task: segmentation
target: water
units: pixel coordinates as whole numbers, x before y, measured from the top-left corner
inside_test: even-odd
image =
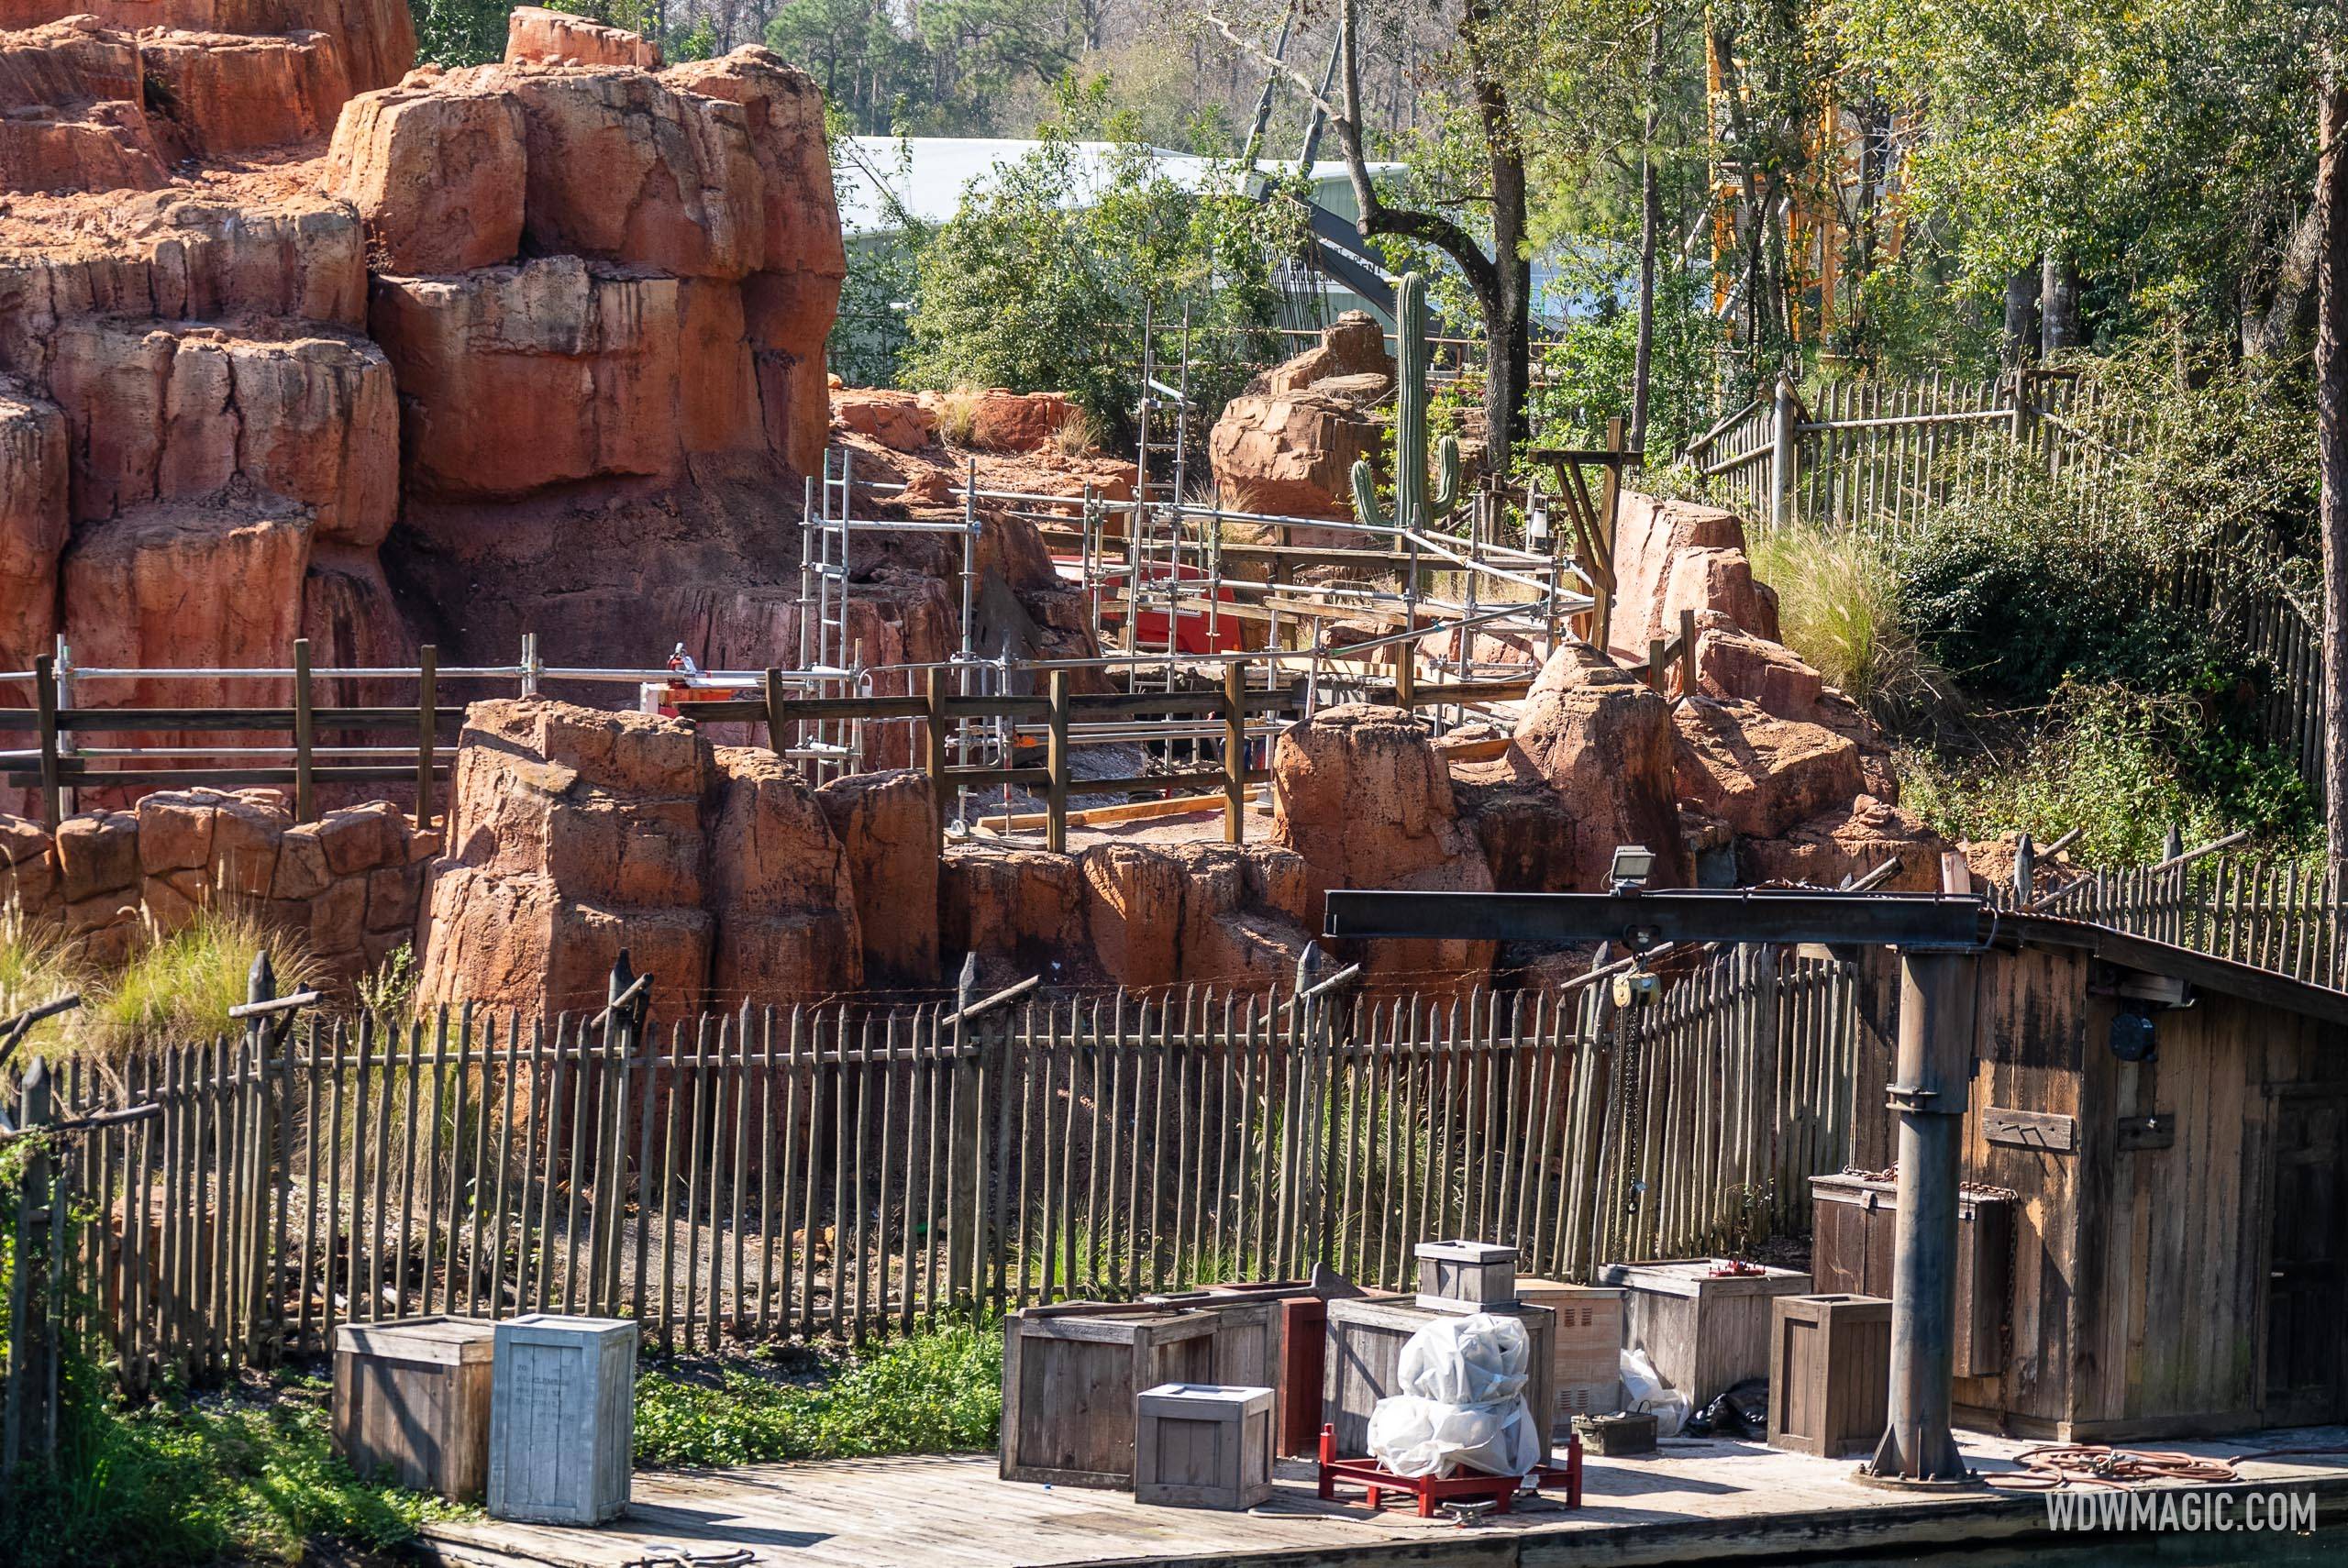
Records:
[[[1811,1559],[1790,1558],[1778,1560],[1831,1562],[1837,1568],[2334,1568],[2348,1563],[2348,1529],[2331,1529],[2301,1535],[2283,1533],[2132,1532],[2088,1538],[2086,1545],[2028,1543]]]

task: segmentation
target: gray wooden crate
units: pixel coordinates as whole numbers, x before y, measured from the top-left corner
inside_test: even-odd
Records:
[[[1000,1475],[1006,1480],[1116,1489],[1129,1489],[1134,1479],[1135,1400],[1142,1391],[1167,1383],[1212,1383],[1217,1320],[1212,1313],[1071,1303],[1014,1311],[1005,1319]]]
[[[1771,1302],[1775,1297],[1809,1294],[1812,1277],[1806,1273],[1767,1266],[1759,1274],[1715,1275],[1713,1259],[1683,1259],[1605,1265],[1598,1283],[1626,1289],[1625,1346],[1645,1350],[1668,1386],[1688,1395],[1699,1408],[1739,1382],[1768,1375]]]
[[[386,1476],[404,1488],[433,1491],[452,1501],[480,1501],[484,1490],[491,1409],[493,1323],[431,1315],[395,1321],[337,1327],[330,1429],[334,1448],[360,1477]]]
[[[1401,1352],[1412,1335],[1430,1322],[1458,1319],[1459,1311],[1420,1307],[1411,1296],[1397,1294],[1329,1301],[1324,1373],[1324,1420],[1334,1427],[1339,1457],[1357,1457],[1367,1453],[1368,1419],[1377,1402],[1399,1392],[1398,1370]],[[1481,1309],[1492,1315],[1514,1318],[1523,1322],[1530,1341],[1526,1397],[1534,1413],[1555,1410],[1555,1314],[1549,1308],[1521,1304]]]
[[[1517,1248],[1501,1244],[1455,1240],[1421,1242],[1413,1248],[1419,1269],[1417,1304],[1444,1310],[1476,1311],[1491,1306],[1512,1304],[1517,1299],[1516,1281]]]
[[[638,1325],[630,1320],[532,1313],[497,1324],[487,1489],[489,1512],[498,1518],[526,1522],[593,1525],[615,1518],[628,1501],[632,1466],[633,1397]]]
[[[1275,1393],[1271,1387],[1168,1383],[1142,1392],[1136,1399],[1135,1495],[1137,1503],[1244,1510],[1271,1499]]]

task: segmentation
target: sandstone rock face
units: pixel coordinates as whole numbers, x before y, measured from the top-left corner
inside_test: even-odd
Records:
[[[360,95],[348,106],[334,128],[325,187],[358,208],[378,266],[386,272],[408,276],[462,272],[514,260],[522,234],[526,168],[521,105],[504,94],[393,88]]]
[[[26,668],[34,656],[47,652],[57,629],[57,564],[68,538],[67,483],[69,473],[66,423],[61,409],[0,378],[0,662],[11,668]]]
[[[937,799],[926,774],[914,768],[850,775],[826,782],[814,792],[817,804],[844,852],[847,875],[859,914],[863,971],[869,983],[884,986],[926,986],[940,981],[939,925],[939,824]]]
[[[1080,863],[1071,856],[1003,845],[957,844],[947,846],[940,864],[939,919],[941,952],[950,955],[975,953],[981,958],[981,972],[991,985],[1041,974],[1047,985],[1077,983],[1096,978],[1086,960],[1086,883]]]
[[[1415,720],[1400,711],[1367,705],[1345,705],[1322,711],[1280,734],[1271,762],[1274,808],[1273,843],[1295,852],[1304,862],[1305,913],[1309,929],[1320,929],[1327,890],[1333,888],[1490,891],[1493,880],[1471,834],[1460,823],[1447,770]],[[1454,942],[1372,944],[1364,957],[1367,973],[1389,978],[1423,972],[1435,984],[1490,971],[1492,944]]]
[[[1292,985],[1299,958],[1310,939],[1303,924],[1309,874],[1303,856],[1278,846],[1191,844],[1115,843],[1088,846],[1079,857],[1085,887],[1087,932],[1092,955],[1107,977],[1130,989],[1149,990],[1184,982],[1256,990]]]
[[[558,256],[441,279],[378,277],[370,326],[394,369],[405,418],[401,430],[405,479],[412,491],[444,497],[497,499],[588,479],[670,475],[680,457],[677,435],[679,282],[595,267],[576,256]]]
[[[447,855],[433,866],[429,900],[431,937],[418,995],[428,1002],[471,1000],[546,1015],[602,1001],[613,962],[626,949],[637,973],[652,974],[657,1007],[678,1010],[700,1001],[709,972],[714,923],[703,905],[707,863],[700,813],[716,776],[711,747],[687,724],[644,715],[601,712],[537,699],[475,703],[460,738],[449,820]]]
[[[1250,393],[1271,394],[1302,390],[1315,382],[1339,377],[1374,375],[1391,379],[1395,364],[1386,347],[1384,329],[1374,316],[1364,311],[1348,311],[1323,331],[1319,344],[1257,377],[1247,389]]]
[[[792,311],[822,316],[823,330],[811,340],[819,345],[826,333],[847,265],[826,143],[823,96],[813,79],[768,49],[749,45],[713,60],[679,64],[663,73],[660,80],[681,94],[737,105],[760,175],[759,197],[763,238],[752,269],[779,280],[795,280]]]
[[[137,47],[143,72],[156,83],[168,138],[184,156],[221,158],[329,135],[352,88],[344,58],[334,38],[321,31],[303,30],[267,36],[166,30],[142,35]]]
[[[659,49],[636,34],[574,16],[527,6],[515,7],[508,16],[508,34],[504,57],[507,61],[563,61],[588,66],[623,66],[649,71],[659,69]]]
[[[64,17],[88,16],[103,26],[132,33],[154,28],[207,34],[284,35],[315,29],[327,36],[354,89],[363,91],[396,83],[415,61],[415,40],[412,18],[403,0],[0,0],[0,28],[28,28]]]
[[[972,409],[969,446],[980,450],[997,452],[1023,452],[1039,450],[1051,443],[1057,431],[1078,416],[1079,409],[1065,392],[1047,392],[1022,394],[997,387],[980,393]]]
[[[1746,882],[1782,880],[1833,888],[1847,878],[1864,877],[1888,860],[1897,860],[1900,868],[1878,886],[1888,890],[1927,892],[1940,889],[1940,857],[1949,845],[1911,812],[1862,794],[1793,827],[1779,838],[1745,840],[1740,846],[1739,869]]]
[[[1537,677],[1515,728],[1516,747],[1532,772],[1558,794],[1573,826],[1561,857],[1545,876],[1569,890],[1602,889],[1616,846],[1641,844],[1657,855],[1652,886],[1687,886],[1690,877],[1677,827],[1672,711],[1639,677],[1582,645],[1561,646]]]
[[[1852,741],[1818,725],[1779,719],[1755,706],[1699,696],[1683,701],[1674,711],[1676,778],[1679,797],[1740,834],[1768,838],[1862,794],[1858,750]]]
[[[141,108],[143,91],[138,46],[132,39],[102,30],[83,17],[19,32],[0,33],[0,186],[11,191],[149,189],[166,183],[164,161]]]
[[[1689,599],[1710,576],[1693,569],[1679,599],[1669,599],[1682,552],[1725,549],[1742,554],[1745,546],[1744,525],[1734,513],[1690,502],[1659,499],[1626,490],[1621,497],[1614,559],[1617,588],[1609,631],[1610,645],[1629,658],[1644,660],[1649,639],[1677,635],[1678,607],[1711,608]],[[1773,636],[1774,624],[1767,630],[1746,624],[1745,630]]]
[[[815,797],[795,770],[768,750],[720,746],[714,754],[719,787],[709,841],[709,899],[719,918],[711,990],[713,1004],[795,1000],[860,989],[865,977],[861,930],[849,862]]]
[[[300,335],[279,340],[256,339],[209,327],[156,327],[141,323],[100,319],[72,323],[60,332],[50,376],[50,389],[76,430],[88,432],[78,450],[72,498],[77,517],[98,520],[153,502],[177,502],[217,495],[237,483],[309,508],[322,540],[372,547],[388,532],[397,508],[396,419],[390,364],[371,343],[353,337]]]

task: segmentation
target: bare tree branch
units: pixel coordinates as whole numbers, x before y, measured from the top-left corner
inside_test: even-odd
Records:
[[[1202,13],[1202,19],[1237,50],[1286,79],[1306,96],[1307,100],[1334,120],[1340,117],[1340,111],[1324,97],[1315,83],[1262,48],[1241,38],[1224,19],[1212,11]]]

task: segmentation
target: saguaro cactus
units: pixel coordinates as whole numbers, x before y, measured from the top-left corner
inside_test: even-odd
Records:
[[[1424,280],[1415,271],[1402,275],[1396,287],[1397,349],[1397,409],[1394,438],[1395,469],[1393,503],[1390,513],[1379,506],[1374,471],[1367,461],[1357,461],[1351,472],[1357,518],[1366,525],[1423,531],[1453,511],[1461,498],[1459,451],[1456,438],[1445,435],[1436,449],[1437,469],[1432,495],[1428,469],[1428,356],[1423,322]]]

